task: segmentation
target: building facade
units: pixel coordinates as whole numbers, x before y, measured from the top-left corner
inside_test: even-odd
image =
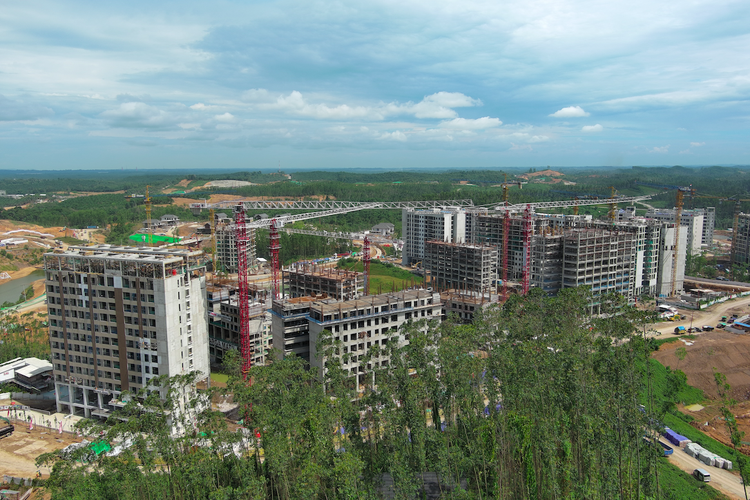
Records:
[[[235,230],[233,225],[218,225],[215,229],[217,252],[218,270],[230,273],[237,273],[238,269],[237,250],[236,237]],[[254,240],[254,228],[248,228],[247,231],[250,242],[246,247],[246,254],[248,266],[252,268],[255,264],[256,258]]]
[[[740,213],[738,217],[737,233],[732,235],[734,246],[733,264],[744,265],[750,264],[750,214]]]
[[[57,411],[85,416],[107,417],[122,392],[146,388],[151,378],[161,375],[172,376],[197,370],[204,378],[209,376],[208,335],[206,321],[206,285],[203,252],[170,249],[165,250],[97,245],[89,247],[70,247],[62,253],[49,253],[44,255],[45,283],[48,301],[49,327]]]
[[[685,231],[679,231],[679,241],[677,252],[675,252],[675,228],[674,224],[667,224],[662,229],[660,241],[660,258],[658,262],[658,271],[657,290],[656,294],[660,297],[667,297],[682,293],[684,283],[687,240],[688,236]],[[675,287],[676,288],[672,289],[673,262],[676,257],[677,261]]]
[[[322,295],[339,300],[354,300],[362,295],[364,284],[364,274],[357,272],[328,267],[320,267],[309,264],[297,264],[283,270],[283,282],[288,288],[289,297],[296,297]]]
[[[240,315],[237,295],[223,300],[208,313],[209,353],[211,363],[218,365],[222,363],[224,356],[229,350],[240,350]],[[273,345],[271,330],[271,314],[264,308],[262,303],[253,302],[249,304],[249,317],[248,328],[252,351],[251,365],[266,365],[269,352]]]
[[[309,363],[310,359],[310,338],[307,318],[311,304],[317,299],[307,296],[281,300],[273,300],[271,311],[271,330],[273,346],[280,351],[284,357],[294,354]]]
[[[309,310],[310,365],[322,379],[325,375],[325,360],[323,354],[317,352],[317,342],[325,330],[332,333],[334,341],[341,341],[341,350],[337,355],[359,389],[371,380],[366,379],[365,369],[390,366],[390,357],[386,354],[372,358],[369,366],[363,364],[360,358],[373,346],[383,346],[391,342],[396,342],[400,345],[408,344],[408,340],[400,330],[406,323],[423,319],[439,323],[441,316],[441,302],[439,294],[426,290],[406,290],[401,292],[369,296],[354,301],[332,302],[321,301],[311,304]]]
[[[710,245],[713,238],[713,221],[711,221],[711,231],[705,231],[704,226],[707,222],[705,219],[706,215],[715,220],[715,211],[707,212],[711,209],[701,209],[697,210],[683,210],[681,216],[681,232],[687,228],[686,243],[691,254],[695,255],[700,254],[702,244]],[[676,209],[649,209],[646,214],[646,217],[668,223],[674,223],[676,218]]]
[[[452,243],[441,241],[427,241],[425,246],[424,269],[429,273],[431,286],[440,290],[451,289],[489,293],[497,277],[497,247],[489,245],[479,245]]]
[[[635,261],[633,257],[635,245],[633,233],[591,228],[574,228],[566,231],[564,238],[563,270],[562,283],[563,288],[586,286],[590,287],[594,298],[609,293],[621,294],[630,301],[634,300]]]
[[[466,239],[466,212],[462,209],[436,209],[421,210],[410,208],[402,209],[402,231],[404,243],[402,251],[402,265],[411,265],[423,261],[425,254],[425,241],[441,241],[457,243],[464,243]]]

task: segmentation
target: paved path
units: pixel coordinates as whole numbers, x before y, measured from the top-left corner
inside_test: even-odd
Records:
[[[712,284],[714,285],[733,286],[746,288],[750,288],[750,283],[739,282],[735,281],[725,280],[711,279],[689,276],[684,276],[685,281],[690,281],[700,283]]]
[[[0,310],[4,312],[23,312],[24,309],[36,306],[37,305],[44,300],[46,300],[46,293],[44,293],[38,297],[10,307]]]
[[[716,326],[729,309],[738,308],[743,308],[750,314],[750,308],[746,307],[750,304],[750,296],[741,298],[730,300],[710,307],[701,311],[681,310],[682,314],[686,316],[686,320],[670,322],[670,321],[656,323],[647,328],[647,330],[654,330],[659,333],[648,336],[660,337],[663,335],[674,335],[674,328],[678,326],[684,326],[687,330],[691,325],[691,317],[693,327],[702,327],[703,325]],[[710,332],[699,332],[698,334],[710,334]]]
[[[744,500],[745,496],[740,477],[727,470],[705,465],[698,460],[690,456],[678,447],[674,447],[674,453],[668,457],[671,463],[687,473],[692,474],[693,470],[697,468],[703,468],[711,474],[711,478],[710,485],[726,494],[731,498]]]

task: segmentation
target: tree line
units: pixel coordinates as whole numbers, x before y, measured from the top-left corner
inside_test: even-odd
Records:
[[[590,294],[577,287],[550,298],[537,291],[483,311],[473,324],[415,322],[392,334],[388,343],[345,355],[340,337],[327,332],[319,341],[318,350],[325,355],[325,371],[321,377],[293,355],[250,370],[247,383],[240,374],[237,356],[229,356],[224,363],[230,377],[227,389],[217,389],[239,405],[242,429],[235,431],[205,403],[208,392],[190,396],[188,380],[161,381],[170,397],[160,400],[157,391],[141,394],[105,425],[87,422],[88,432],[126,440],[133,445],[117,457],[90,456],[84,465],[75,461],[82,456],[42,455],[38,462],[52,468],[47,485],[54,499],[114,498],[313,499],[423,498],[423,478],[432,476],[441,498],[464,499],[653,499],[687,498],[672,485],[683,477],[661,463],[660,452],[642,438],[659,430],[659,418],[676,398],[683,379],[676,373],[664,391],[656,391],[649,357],[652,347],[642,336],[642,326],[652,318],[613,297],[604,298],[605,319],[589,316]],[[183,416],[184,435],[170,438],[167,415]],[[714,498],[707,489],[683,482],[691,498]],[[360,355],[359,385],[346,362],[352,355]]]

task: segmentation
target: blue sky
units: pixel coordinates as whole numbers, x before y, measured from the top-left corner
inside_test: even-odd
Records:
[[[135,2],[6,1],[0,15],[0,168],[273,168],[396,168],[537,166],[750,164],[750,1],[467,1],[419,0],[353,2],[317,1],[198,2],[192,1]]]

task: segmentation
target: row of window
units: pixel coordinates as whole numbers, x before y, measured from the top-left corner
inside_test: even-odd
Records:
[[[83,284],[92,286],[106,286],[111,287],[115,286],[115,280],[113,276],[92,276],[73,273],[62,273],[62,283]],[[125,288],[136,287],[139,280],[130,280],[123,277],[121,285]],[[153,280],[148,280],[144,281],[140,281],[140,289],[146,289],[153,290]],[[47,280],[55,282],[58,281],[56,273],[47,272]]]

